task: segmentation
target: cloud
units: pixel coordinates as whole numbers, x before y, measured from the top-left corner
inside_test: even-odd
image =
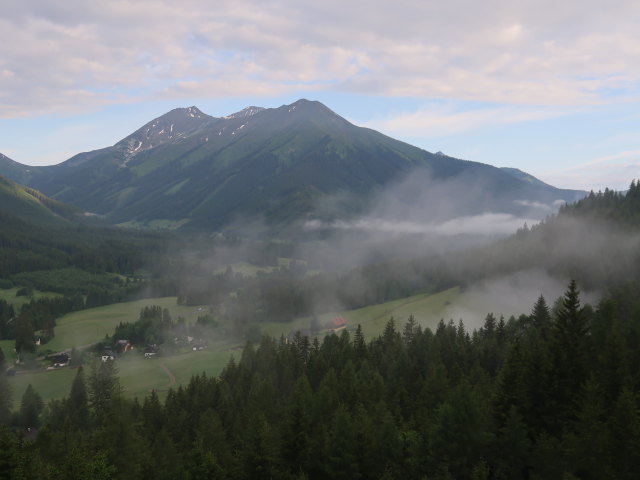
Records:
[[[400,221],[371,217],[350,221],[323,222],[318,220],[310,220],[305,223],[306,228],[312,230],[322,229],[351,230],[369,232],[395,234],[399,235],[414,234],[444,236],[471,235],[491,236],[512,234],[526,222],[530,224],[536,223],[535,219],[523,219],[511,214],[490,212],[479,215],[458,217],[439,223],[422,223],[410,221]]]
[[[616,190],[626,190],[633,179],[640,179],[640,150],[620,152],[620,153],[599,158],[583,164],[566,169],[539,174],[542,179],[561,188],[580,188],[585,190],[610,188]]]
[[[603,7],[601,2],[559,4],[550,0],[517,2],[456,0],[445,4],[410,0],[398,0],[391,9],[385,2],[339,2],[335,0],[312,3],[287,0],[272,2],[249,0],[210,2],[205,0],[106,2],[36,0],[4,4],[0,27],[4,40],[0,45],[0,117],[12,117],[40,112],[66,112],[87,110],[105,104],[135,101],[142,98],[181,97],[217,98],[252,94],[265,96],[328,89],[374,95],[487,101],[531,105],[579,105],[609,102],[611,97],[638,95],[640,36],[635,20],[640,13],[637,2],[623,1]],[[451,114],[453,123],[478,122],[482,116],[468,119]],[[492,114],[514,116],[513,111]]]
[[[571,109],[552,107],[540,108],[513,106],[496,107],[462,111],[457,111],[449,106],[438,106],[434,105],[414,112],[396,114],[386,118],[372,120],[364,125],[368,127],[379,130],[393,136],[403,136],[439,137],[458,134],[463,132],[486,129],[502,125],[544,120],[570,114]]]

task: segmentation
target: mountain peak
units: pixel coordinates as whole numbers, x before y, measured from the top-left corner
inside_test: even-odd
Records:
[[[248,106],[240,111],[224,117],[222,118],[227,119],[248,118],[266,109],[262,107],[252,106]]]
[[[188,107],[181,107],[173,109],[148,123],[152,123],[164,120],[174,120],[172,121],[183,119],[194,118],[192,119],[212,118],[201,111],[198,107],[194,106]]]
[[[0,154],[0,160],[4,161],[8,163],[17,163],[12,159],[5,155],[1,153]]]
[[[123,151],[125,156],[125,160],[122,166],[125,166],[129,160],[139,153],[166,143],[174,142],[188,136],[201,128],[206,124],[216,119],[204,113],[195,106],[176,108],[146,124],[131,135],[118,142],[115,146]]]
[[[313,111],[322,111],[329,112],[335,115],[338,115],[320,102],[315,100],[309,100],[304,98],[296,101],[289,105],[285,105],[282,107],[287,107],[291,109],[302,108],[306,110]]]
[[[340,124],[349,124],[349,122],[320,102],[304,99],[300,99],[288,105],[283,105],[275,110],[292,116],[291,118],[295,121],[310,120],[317,122],[323,122],[327,121],[332,122],[337,122]]]

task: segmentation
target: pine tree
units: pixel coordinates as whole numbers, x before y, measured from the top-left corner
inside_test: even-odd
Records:
[[[483,325],[482,332],[485,337],[492,338],[496,331],[497,323],[495,317],[492,312],[486,315],[484,326]]]
[[[609,420],[610,450],[616,472],[615,478],[630,480],[637,477],[640,460],[640,414],[638,406],[637,395],[629,389],[625,388],[621,392],[614,406],[611,410],[611,416]]]
[[[21,314],[16,320],[15,335],[15,349],[18,354],[27,353],[35,353],[36,346],[35,345],[35,336],[31,321],[26,315]]]
[[[0,363],[0,429],[2,425],[10,425],[11,420],[12,392],[5,372],[3,363]]]
[[[310,440],[310,436],[312,429],[312,393],[310,385],[306,375],[302,375],[295,383],[288,407],[287,424],[287,433],[284,439],[284,448],[289,464],[295,472],[308,470],[309,461],[312,454]]]
[[[89,403],[93,410],[99,422],[103,420],[108,411],[113,400],[119,396],[120,392],[120,387],[117,375],[117,370],[114,361],[107,361],[94,364],[92,370],[88,383]]]
[[[497,443],[500,452],[499,457],[499,471],[502,475],[502,478],[506,478],[514,480],[528,478],[527,473],[527,463],[529,460],[529,453],[530,445],[528,429],[524,422],[522,417],[513,405],[506,415],[504,425],[499,431],[499,437]]]
[[[362,359],[366,358],[367,352],[366,344],[362,330],[361,324],[358,324],[356,330],[354,334],[353,345],[354,352],[357,359]]]
[[[604,401],[604,394],[601,388],[592,377],[585,381],[577,403],[577,414],[570,433],[566,435],[564,442],[567,446],[567,451],[573,471],[580,478],[591,479],[616,478],[611,469],[610,447],[611,443],[605,423],[608,406]]]
[[[551,319],[550,311],[548,306],[543,295],[540,295],[535,304],[531,313],[530,318],[533,325],[537,328],[541,329],[545,329],[550,323]]]
[[[142,408],[142,413],[145,430],[149,435],[153,436],[161,430],[165,422],[164,414],[162,406],[160,403],[159,398],[155,390],[152,390],[151,394],[145,398]]]
[[[83,368],[79,367],[73,382],[67,404],[67,414],[72,420],[73,425],[80,430],[84,430],[88,425],[89,419],[88,398]]]
[[[383,331],[381,338],[382,344],[387,350],[392,347],[399,344],[400,336],[396,330],[394,318],[392,316],[387,322]]]
[[[554,399],[558,401],[559,413],[564,421],[569,420],[574,401],[581,388],[582,383],[587,376],[589,346],[588,341],[588,326],[585,319],[580,310],[579,292],[577,288],[575,280],[572,280],[563,298],[553,330],[551,345],[556,383],[556,389],[554,393]]]
[[[42,398],[33,388],[31,384],[29,384],[22,397],[19,413],[20,422],[22,426],[34,428],[39,426],[39,418],[44,406]]]
[[[356,429],[352,418],[348,411],[341,405],[336,412],[332,425],[332,433],[327,442],[325,453],[325,463],[326,473],[329,478],[338,479],[356,479],[360,478],[359,468],[356,455]]]
[[[413,341],[417,326],[417,322],[416,322],[413,314],[411,314],[408,319],[403,329],[403,333],[402,334],[403,340],[406,345],[410,345]]]

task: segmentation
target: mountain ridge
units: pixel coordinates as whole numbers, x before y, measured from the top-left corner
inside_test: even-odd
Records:
[[[293,103],[274,108],[248,107],[226,117],[212,117],[194,106],[174,109],[144,125],[112,146],[79,154],[56,166],[27,168],[15,162],[8,167],[0,161],[0,173],[24,179],[25,183],[56,199],[102,215],[115,224],[218,230],[239,220],[253,219],[270,226],[281,227],[301,222],[311,217],[326,218],[355,215],[364,212],[374,197],[392,183],[418,169],[428,172],[435,182],[461,175],[469,182],[494,190],[494,199],[485,206],[490,209],[522,198],[532,202],[573,201],[587,192],[559,190],[543,183],[538,184],[486,164],[435,154],[384,135],[374,130],[356,126],[319,102],[301,99]],[[327,208],[325,199],[338,195],[347,198],[339,209]],[[468,205],[470,211],[481,206]]]
[[[11,214],[31,221],[31,222],[48,225],[62,225],[84,213],[76,207],[64,204],[48,197],[36,190],[19,184],[3,176],[0,176],[0,205],[1,209]]]

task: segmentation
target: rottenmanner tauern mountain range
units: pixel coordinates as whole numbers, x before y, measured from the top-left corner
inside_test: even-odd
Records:
[[[250,107],[229,116],[217,118],[205,114],[195,107],[178,108],[150,122],[113,146],[79,154],[58,165],[42,167],[26,166],[0,155],[0,175],[37,190],[54,199],[104,217],[111,224],[215,231],[238,221],[255,220],[271,229],[303,224],[308,219],[334,220],[365,213],[377,195],[387,187],[418,170],[424,171],[433,183],[458,178],[483,194],[466,200],[459,214],[474,214],[489,210],[516,213],[524,202],[574,201],[585,192],[557,189],[515,169],[503,169],[428,152],[369,129],[355,126],[317,101],[300,100],[292,104],[270,109]],[[461,196],[461,191],[450,191],[451,200]],[[335,196],[341,197],[341,202],[324,201]]]

